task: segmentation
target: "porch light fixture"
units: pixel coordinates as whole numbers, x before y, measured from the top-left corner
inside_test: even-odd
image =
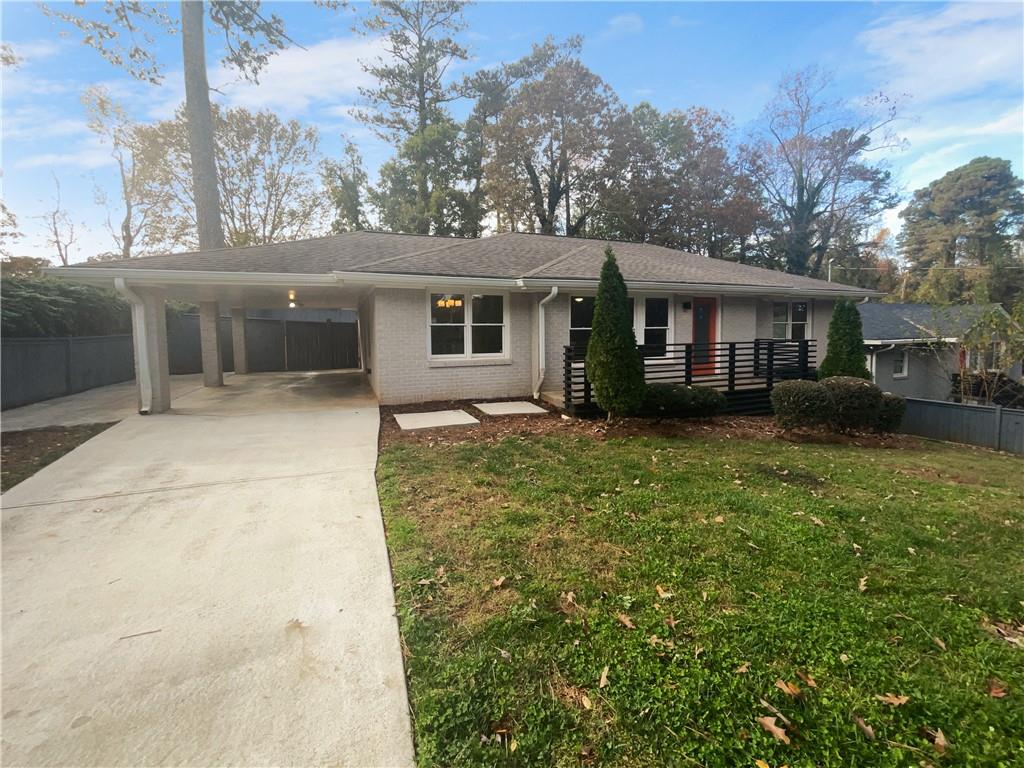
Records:
[[[290,301],[288,305],[290,309],[291,308],[292,309],[296,308],[297,305],[295,301]]]
[[[584,297],[578,296],[573,298],[576,303],[581,303],[584,301]]]
[[[288,300],[294,302],[296,297],[295,290],[291,288],[288,292]]]

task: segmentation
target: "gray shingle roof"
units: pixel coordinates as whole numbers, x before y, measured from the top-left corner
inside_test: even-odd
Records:
[[[506,233],[479,239],[446,238],[362,231],[269,245],[169,254],[76,266],[139,270],[172,270],[296,274],[329,274],[333,272],[549,280],[597,280],[606,248],[611,245],[627,282],[692,283],[838,292],[852,292],[848,286],[705,257],[655,245],[516,233]]]
[[[868,340],[923,340],[953,338],[960,339],[980,317],[991,309],[993,305],[969,305],[939,306],[927,304],[898,304],[868,303],[858,305],[863,327],[863,339]]]

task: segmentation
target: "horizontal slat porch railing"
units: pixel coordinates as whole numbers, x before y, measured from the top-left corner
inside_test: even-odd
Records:
[[[769,339],[756,339],[751,341],[710,343],[683,343],[659,345],[637,345],[644,358],[646,383],[676,383],[712,387],[723,392],[729,402],[729,411],[736,413],[770,413],[769,394],[776,381],[788,379],[813,379],[817,375],[814,366],[815,340],[785,341]],[[598,410],[585,369],[586,347],[564,346],[564,407],[569,413],[579,414]]]

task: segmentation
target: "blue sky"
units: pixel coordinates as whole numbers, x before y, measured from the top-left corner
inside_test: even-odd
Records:
[[[1024,24],[1020,3],[603,3],[483,2],[469,8],[463,40],[474,56],[459,72],[517,58],[545,36],[584,35],[583,60],[630,105],[646,100],[663,109],[700,105],[731,114],[740,140],[785,72],[815,63],[835,73],[837,95],[854,101],[879,90],[907,97],[904,120],[898,127],[908,146],[886,159],[906,194],[982,153],[1011,159],[1018,175],[1024,174]],[[89,133],[78,97],[86,86],[102,82],[125,103],[134,120],[167,118],[182,98],[179,36],[158,39],[155,46],[166,75],[161,87],[136,82],[106,62],[27,1],[0,5],[3,38],[23,58],[20,67],[3,75],[2,167],[4,200],[18,216],[23,237],[16,251],[26,255],[49,256],[37,215],[53,205],[55,173],[60,178],[63,200],[80,230],[76,259],[113,247],[105,226],[106,210],[93,199],[96,185],[115,195],[116,179],[108,149]],[[366,7],[334,14],[304,2],[266,3],[285,20],[291,37],[303,45],[276,55],[256,86],[240,82],[217,64],[217,40],[209,37],[211,78],[219,102],[272,111],[319,126],[325,155],[337,156],[343,131],[361,147],[371,173],[392,151],[349,116],[359,101],[358,87],[368,82],[358,63],[377,54],[378,42],[351,33],[354,16]],[[898,223],[894,210],[886,215],[884,223]]]

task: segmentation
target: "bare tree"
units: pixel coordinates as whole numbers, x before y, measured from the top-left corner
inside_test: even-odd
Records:
[[[53,208],[38,216],[45,226],[46,232],[46,244],[55,248],[59,262],[63,266],[68,266],[70,262],[70,249],[77,240],[77,235],[75,225],[70,215],[62,206],[61,189],[59,179],[54,175],[54,181],[56,189]]]
[[[899,145],[892,129],[898,115],[898,105],[880,93],[855,110],[830,95],[832,80],[828,74],[812,68],[784,77],[774,100],[766,108],[760,128],[741,151],[746,165],[780,224],[787,271],[799,274],[818,274],[835,233],[857,221],[864,222],[897,203],[897,197],[891,190],[890,172],[868,160],[870,153]]]

